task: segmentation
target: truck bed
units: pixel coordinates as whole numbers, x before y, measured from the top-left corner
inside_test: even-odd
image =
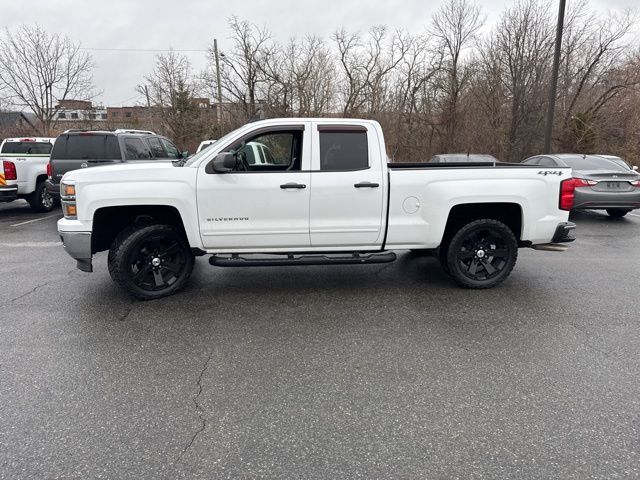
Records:
[[[540,165],[529,165],[520,163],[504,162],[462,162],[440,163],[414,162],[393,162],[387,163],[388,169],[444,169],[455,168],[459,169],[484,167],[485,168],[530,168],[534,167],[539,169]]]

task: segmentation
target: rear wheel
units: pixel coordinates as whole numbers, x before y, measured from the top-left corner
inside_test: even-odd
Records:
[[[36,212],[43,213],[52,211],[54,207],[55,203],[54,198],[50,194],[47,189],[44,182],[39,182],[37,185],[35,190],[27,199],[32,209]]]
[[[613,208],[609,209],[606,209],[608,215],[614,218],[621,218],[631,211],[632,210],[626,209]]]
[[[113,242],[108,257],[108,264],[109,272],[114,281],[134,297],[144,300],[154,299],[170,295],[182,288],[192,273],[194,262],[194,257],[186,240],[172,227],[168,225],[150,225],[127,229],[120,233]]]
[[[457,283],[465,287],[479,289],[490,288],[496,286],[507,278],[515,265],[517,258],[517,241],[511,229],[502,222],[492,219],[481,219],[469,223],[460,228],[452,238],[447,249],[446,257],[449,273]]]

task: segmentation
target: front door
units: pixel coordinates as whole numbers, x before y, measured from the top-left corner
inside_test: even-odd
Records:
[[[236,155],[237,166],[233,171],[226,173],[205,173],[205,165],[201,165],[198,172],[197,194],[200,229],[203,245],[209,250],[241,250],[254,251],[261,249],[273,251],[278,249],[287,250],[303,249],[310,247],[309,228],[309,206],[311,174],[308,165],[303,172],[303,165],[310,161],[310,146],[307,140],[309,125],[303,124],[284,127],[274,127],[258,133],[223,149]]]

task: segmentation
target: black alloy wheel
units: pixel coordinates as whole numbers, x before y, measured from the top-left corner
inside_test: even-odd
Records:
[[[170,226],[166,225],[152,225],[136,228],[122,232],[114,241],[109,254],[109,270],[113,279],[134,296],[141,299],[148,299],[159,298],[173,293],[182,287],[191,274],[194,264],[194,257],[185,239]]]
[[[448,247],[446,256],[450,274],[460,285],[470,288],[490,288],[502,282],[511,272],[516,263],[517,255],[517,241],[511,229],[503,223],[492,219],[481,219],[466,224],[454,235]]]

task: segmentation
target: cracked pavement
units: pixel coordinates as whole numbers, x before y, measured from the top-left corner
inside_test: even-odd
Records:
[[[186,290],[172,297],[150,302],[132,301],[110,281],[104,252],[96,256],[94,274],[80,273],[56,241],[55,217],[13,228],[9,225],[37,218],[23,201],[0,205],[0,241],[3,263],[0,296],[0,479],[390,478],[636,478],[640,476],[640,317],[638,313],[640,257],[640,216],[614,221],[598,211],[575,215],[578,241],[564,254],[521,250],[515,271],[503,286],[489,291],[468,291],[453,286],[432,258],[401,252],[397,261],[387,265],[234,269],[212,268],[201,258]]]

